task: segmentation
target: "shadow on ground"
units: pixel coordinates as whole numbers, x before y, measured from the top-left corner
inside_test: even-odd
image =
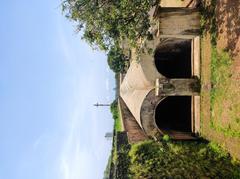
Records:
[[[211,41],[212,45],[217,45],[230,53],[233,57],[237,56],[240,51],[240,17],[239,19],[240,13],[240,1],[234,0],[204,0],[201,5],[200,7],[202,16],[202,32],[209,32],[212,36]]]

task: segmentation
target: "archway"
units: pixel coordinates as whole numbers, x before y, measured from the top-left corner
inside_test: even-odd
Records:
[[[160,102],[156,108],[155,113],[155,120],[156,124],[161,131],[170,131],[168,132],[174,131],[191,133],[191,96],[169,96]]]
[[[166,42],[161,43],[159,47],[155,50],[155,53],[154,58],[156,67],[159,73],[163,75],[168,78],[189,78],[192,76],[191,63],[191,40],[171,39],[167,39]]]

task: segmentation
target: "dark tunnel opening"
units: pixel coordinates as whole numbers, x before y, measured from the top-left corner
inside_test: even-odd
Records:
[[[185,132],[191,132],[191,96],[171,96],[166,98],[158,104],[158,105],[155,112],[155,117],[156,123],[159,129],[165,130],[169,130]]]
[[[191,71],[191,40],[182,40],[182,41],[174,43],[173,42],[169,43],[168,43],[157,49],[154,56],[155,62],[156,67],[159,73],[160,73],[168,78],[189,78],[192,76]]]

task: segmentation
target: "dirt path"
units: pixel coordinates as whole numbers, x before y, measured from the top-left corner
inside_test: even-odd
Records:
[[[211,51],[212,47],[210,34],[206,33],[203,37],[201,42],[202,46],[201,54],[202,58],[201,71],[202,91],[201,98],[201,134],[206,138],[210,140],[218,143],[230,152],[231,155],[239,159],[240,159],[240,137],[238,136],[228,135],[227,131],[229,130],[240,131],[240,125],[239,121],[240,113],[240,17],[240,1],[236,0],[217,0],[216,3],[216,8],[215,12],[216,18],[216,33],[217,49],[219,52],[224,51],[228,51],[232,59],[232,64],[229,70],[231,74],[228,80],[228,85],[226,89],[226,94],[222,101],[218,104],[217,108],[222,110],[220,114],[216,114],[220,116],[220,120],[214,122],[219,123],[225,128],[219,129],[213,128],[211,125],[211,108],[213,108],[210,103],[211,81]],[[204,1],[205,5],[209,5],[210,0]]]
[[[229,50],[235,60],[239,61],[240,59],[240,1],[238,0],[220,0],[217,2],[216,11],[216,21],[218,28],[218,32],[217,37],[218,35],[217,47],[221,49],[224,49]]]
[[[162,8],[163,7],[185,7],[187,6],[192,7],[196,6],[197,2],[197,0],[161,0],[160,4]]]

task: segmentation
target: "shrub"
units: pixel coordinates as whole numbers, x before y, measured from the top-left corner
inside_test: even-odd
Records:
[[[203,142],[174,142],[174,141],[166,143],[157,143],[150,141],[145,141],[145,142],[134,144],[130,150],[129,154],[131,161],[130,170],[133,178],[200,178],[240,178],[240,164],[233,164],[229,155],[223,155],[223,153],[216,152],[213,148],[212,144],[208,144]]]

